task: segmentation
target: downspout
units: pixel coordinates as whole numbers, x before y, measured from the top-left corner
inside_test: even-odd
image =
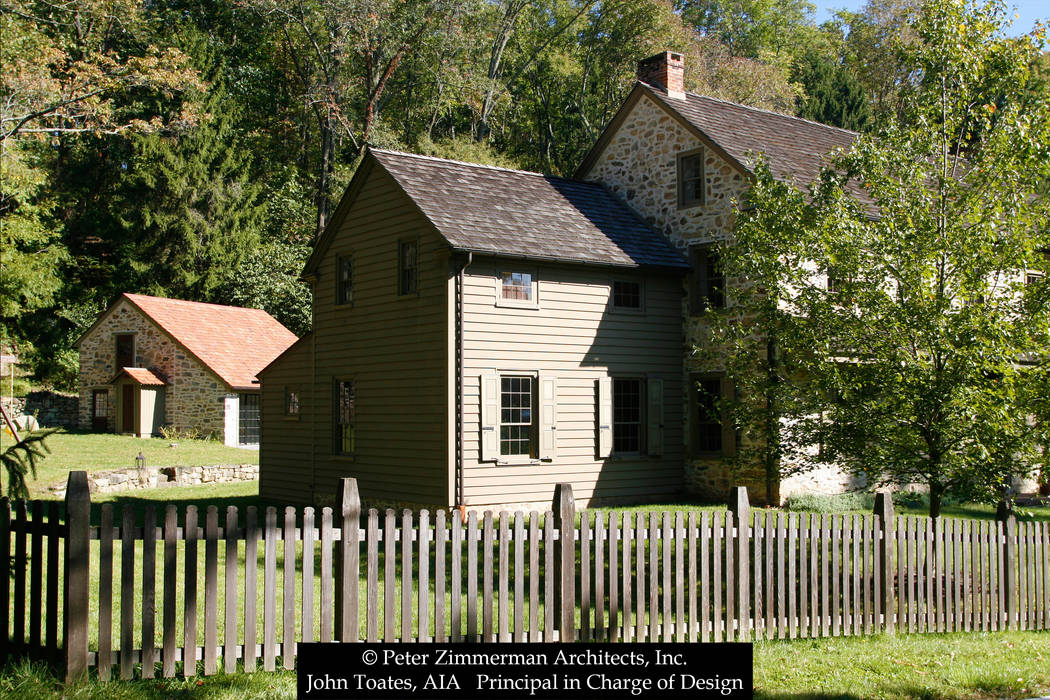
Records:
[[[455,504],[462,512],[464,504],[463,466],[465,461],[464,428],[465,403],[463,385],[464,381],[463,360],[464,351],[463,302],[464,273],[471,264],[473,259],[473,254],[469,251],[464,262],[457,272],[456,283],[455,314],[455,339],[456,343],[455,354],[456,428],[455,483]]]

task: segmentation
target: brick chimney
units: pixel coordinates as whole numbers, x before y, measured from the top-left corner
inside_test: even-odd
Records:
[[[667,51],[638,62],[637,77],[639,81],[665,88],[670,98],[685,99],[684,84],[684,62],[682,53]]]

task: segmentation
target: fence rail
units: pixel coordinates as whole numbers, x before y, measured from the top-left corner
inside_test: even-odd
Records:
[[[0,662],[11,655],[39,656],[62,664],[70,678],[94,666],[100,679],[210,674],[220,670],[294,668],[296,644],[305,641],[718,641],[916,632],[1050,628],[1050,523],[1017,522],[1011,514],[996,522],[895,517],[888,495],[879,494],[873,515],[752,512],[741,488],[728,512],[575,512],[569,486],[559,484],[551,511],[468,513],[465,520],[442,511],[361,511],[354,480],[344,479],[339,508],[246,508],[146,507],[139,518],[132,507],[101,506],[97,526],[90,525],[86,481],[72,474],[65,507],[44,501],[0,506],[0,590],[11,602],[0,610]]]

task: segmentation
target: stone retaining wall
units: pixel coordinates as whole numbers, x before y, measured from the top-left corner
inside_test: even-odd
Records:
[[[76,428],[78,423],[78,396],[51,391],[34,391],[29,393],[23,398],[6,398],[2,399],[3,404],[15,421],[22,416],[35,416],[39,425],[43,427],[53,427]]]
[[[252,464],[231,465],[149,467],[141,471],[135,468],[87,473],[90,493],[110,493],[146,489],[259,480],[259,466]],[[66,484],[62,483],[51,487],[51,491],[62,498],[65,494]]]

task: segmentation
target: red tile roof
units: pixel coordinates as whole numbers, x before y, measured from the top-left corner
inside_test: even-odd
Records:
[[[143,368],[129,367],[125,367],[109,382],[112,383],[125,374],[140,385],[153,386],[162,386],[168,383],[153,371]]]
[[[298,337],[263,310],[211,304],[126,293],[122,295],[152,320],[233,389],[257,389],[256,374],[296,341]]]

